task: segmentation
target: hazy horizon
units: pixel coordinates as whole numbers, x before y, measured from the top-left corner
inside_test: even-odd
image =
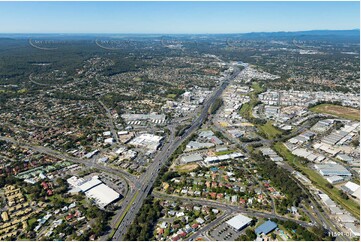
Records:
[[[353,2],[0,2],[0,33],[11,34],[23,33],[28,34],[227,34],[259,32],[293,32],[315,30],[351,30],[360,28],[359,2]]]
[[[108,33],[90,33],[92,32],[86,33],[68,33],[64,32],[64,33],[59,32],[49,33],[43,32],[35,33],[18,32],[20,33],[10,33],[0,32],[0,35],[225,35],[250,34],[267,33],[265,34],[272,33],[288,33],[309,32],[315,32],[330,31],[328,32],[335,31],[360,31],[359,27],[354,29],[314,29],[306,30],[284,31],[259,31],[243,32],[221,33],[139,33],[124,33],[120,32]]]

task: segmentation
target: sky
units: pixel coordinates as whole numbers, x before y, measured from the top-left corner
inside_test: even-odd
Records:
[[[339,30],[360,28],[360,2],[355,2],[0,2],[0,33],[154,33],[167,34],[186,33],[192,34],[201,33],[235,33],[289,31],[314,30]]]

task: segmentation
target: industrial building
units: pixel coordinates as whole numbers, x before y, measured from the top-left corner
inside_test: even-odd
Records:
[[[240,214],[237,215],[231,219],[227,221],[225,222],[236,231],[239,231],[247,227],[252,221],[252,219]]]
[[[260,150],[263,156],[268,156],[272,161],[277,162],[282,162],[283,160],[283,158],[278,155],[275,151],[268,147],[266,147],[258,149]]]
[[[319,133],[322,133],[326,131],[331,128],[331,127],[334,122],[334,120],[332,119],[326,119],[324,120],[318,121],[312,128],[311,126],[311,130]]]
[[[330,145],[335,145],[337,143],[343,138],[347,135],[348,135],[348,132],[342,131],[333,131],[331,134],[325,137],[321,140],[322,142]]]
[[[326,176],[339,176],[348,177],[352,176],[352,175],[346,168],[339,164],[333,163],[328,163],[324,164],[316,164],[315,166],[316,170],[318,170],[321,175]]]
[[[337,154],[336,158],[338,158],[338,159],[348,163],[352,163],[354,159],[351,157],[345,154],[338,153],[340,154]]]
[[[327,177],[326,179],[329,183],[334,184],[336,184],[344,181],[344,178],[340,176],[329,176],[331,177]]]
[[[360,199],[360,186],[358,184],[348,181],[350,182],[348,182],[344,185],[341,187],[344,191],[352,196],[358,198],[356,199]]]

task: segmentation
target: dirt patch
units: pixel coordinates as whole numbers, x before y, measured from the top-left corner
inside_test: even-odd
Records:
[[[198,168],[199,166],[199,165],[195,163],[191,163],[189,164],[181,165],[176,167],[176,170],[179,172],[184,172],[182,173],[189,172],[190,172]]]

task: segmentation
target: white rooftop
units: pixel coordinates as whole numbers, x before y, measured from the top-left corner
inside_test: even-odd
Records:
[[[240,214],[238,214],[238,215],[227,221],[226,223],[232,227],[237,230],[239,230],[250,223],[252,220],[252,219]]]
[[[344,186],[350,190],[350,191],[354,192],[361,187],[357,184],[349,181],[350,182],[347,182]]]
[[[106,206],[114,201],[119,198],[119,194],[115,191],[109,187],[102,183],[102,184],[96,186],[86,192],[85,191],[86,196],[93,198],[97,204],[101,207],[105,207]]]
[[[84,192],[85,192],[93,187],[94,187],[102,183],[97,177],[91,177],[93,178],[88,181],[78,186],[78,188],[82,190]]]

